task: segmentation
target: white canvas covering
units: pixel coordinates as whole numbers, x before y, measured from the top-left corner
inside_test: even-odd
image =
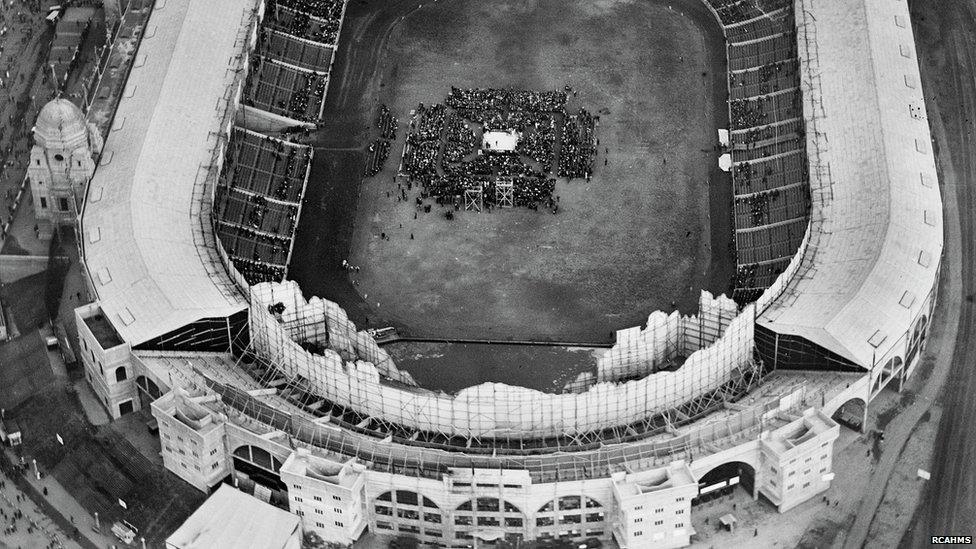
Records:
[[[298,516],[261,501],[226,484],[222,484],[167,540],[167,548],[178,549],[234,549],[248,547],[271,549],[299,549],[301,542],[300,520]]]
[[[942,208],[907,3],[903,0],[859,0],[855,2],[799,0],[796,11],[813,203],[810,245],[804,249],[802,273],[790,282],[785,292],[757,321],[777,333],[800,336],[862,366],[868,367],[903,342],[915,319],[926,312],[937,277],[943,245]]]
[[[104,152],[91,182],[83,214],[83,244],[87,269],[103,311],[125,341],[135,345],[205,317],[224,317],[246,306],[228,281],[220,281],[207,266],[212,251],[200,244],[202,197],[196,194],[212,158],[227,109],[234,106],[223,100],[240,74],[230,68],[246,59],[239,55],[247,43],[246,24],[256,6],[256,0],[170,0],[157,4],[146,26],[133,67],[106,139]]]
[[[507,131],[488,131],[483,134],[483,148],[492,151],[510,152],[515,151],[521,134],[513,130]]]

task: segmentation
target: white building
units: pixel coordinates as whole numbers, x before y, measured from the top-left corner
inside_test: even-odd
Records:
[[[784,512],[820,493],[828,488],[833,477],[832,472],[833,441],[839,436],[839,426],[821,412],[810,409],[802,417],[791,421],[767,434],[761,441],[762,466],[758,475],[760,492],[776,505],[780,512]]]
[[[124,341],[100,308],[95,304],[88,304],[74,311],[85,374],[88,381],[111,418],[117,418],[141,408],[130,361],[131,345]]]
[[[59,97],[46,104],[39,113],[33,130],[34,144],[31,151],[27,174],[29,179],[37,224],[42,236],[49,237],[56,226],[74,226],[80,212],[86,186],[95,171],[94,155],[98,153],[102,145],[102,140],[96,128],[86,122],[84,114],[76,105],[67,99]]]
[[[612,476],[612,481],[615,509],[615,517],[613,529],[614,537],[621,549],[647,547],[671,548],[688,546],[693,529],[691,523],[691,502],[698,495],[699,485],[685,461],[677,461],[666,467],[631,474],[617,473]]]
[[[225,449],[225,435],[222,418],[191,399],[178,388],[151,403],[153,416],[157,420],[163,461],[165,467],[190,484],[202,491],[207,492],[229,475],[230,467]]]
[[[365,468],[353,460],[338,462],[313,455],[308,451],[300,449],[289,456],[280,469],[281,478],[288,488],[290,510],[302,518],[306,530],[314,531],[324,539],[349,545],[360,537],[367,525],[365,509]]]

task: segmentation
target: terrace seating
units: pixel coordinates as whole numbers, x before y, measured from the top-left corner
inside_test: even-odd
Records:
[[[337,44],[344,2],[340,0],[327,0],[329,6],[325,8],[314,8],[309,11],[304,11],[302,4],[310,3],[302,0],[280,0],[267,3],[264,26],[287,33],[300,38],[332,46]]]
[[[262,281],[279,281],[284,277],[299,215],[312,153],[311,147],[299,145],[239,128],[234,128],[220,179],[215,192],[214,213],[215,231],[226,253],[248,282],[252,284]]]
[[[300,122],[318,122],[321,115],[328,77],[322,74],[289,66],[260,55],[254,55],[251,59],[251,65],[244,91],[244,104],[262,110],[287,117]]]
[[[737,263],[733,294],[740,304],[755,299],[788,265],[804,238],[810,207],[805,128],[797,51],[797,38],[791,0],[708,0],[725,26],[728,47],[731,148],[733,164],[734,220]]]
[[[269,27],[261,27],[256,50],[259,55],[280,61],[300,68],[326,74],[330,68],[335,49],[329,46],[297,37]]]

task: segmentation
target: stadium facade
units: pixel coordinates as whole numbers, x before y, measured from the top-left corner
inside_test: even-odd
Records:
[[[906,1],[859,0],[841,5],[823,0],[709,1],[727,39],[737,248],[757,295],[745,305],[703,293],[698,316],[652,313],[645,326],[618,331],[616,344],[599,360],[597,373],[579,378],[563,395],[485,383],[451,395],[420,388],[366,332],[358,330],[337,304],[318,298],[306,300],[296,284],[285,281],[312,154],[308,147],[288,140],[286,130],[318,122],[345,10],[342,1],[315,3],[304,13],[285,0],[165,0],[154,7],[84,200],[79,241],[94,302],[75,311],[86,376],[112,417],[149,407],[158,422],[165,467],[206,492],[229,477],[237,487],[300,515],[304,527],[337,542],[350,543],[365,531],[413,536],[432,546],[463,547],[505,539],[612,538],[622,547],[677,547],[689,544],[694,504],[736,483],[784,511],[827,489],[832,478],[832,445],[840,429],[831,416],[853,400],[865,407],[888,383],[902,383],[917,366],[935,301],[942,250],[941,201]],[[661,364],[681,359],[677,370],[659,372]]]

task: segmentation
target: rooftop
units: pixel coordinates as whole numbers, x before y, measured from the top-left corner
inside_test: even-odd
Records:
[[[356,475],[351,474],[351,464],[336,461],[313,455],[304,449],[292,453],[281,467],[282,472],[310,478],[347,488],[351,488],[357,479]]]
[[[797,15],[812,195],[811,236],[797,274],[782,294],[757,321],[777,333],[799,336],[866,368],[892,351],[926,306],[936,282],[943,242],[941,201],[907,3],[881,0],[860,0],[856,2],[807,2]]]
[[[234,285],[226,276],[206,230],[209,226],[205,182],[232,105],[225,99],[239,81],[237,68],[244,63],[247,23],[255,10],[256,0],[168,0],[164,10],[159,2],[150,16],[112,126],[107,133],[101,161],[90,184],[82,219],[84,253],[89,276],[105,315],[125,341],[137,345],[201,319],[227,317],[247,306]]]
[[[103,349],[109,349],[120,345],[124,342],[113,327],[104,316],[103,314],[100,313],[84,318],[85,323]]]
[[[217,491],[167,539],[167,547],[182,549],[214,549],[248,547],[259,547],[267,549],[275,549],[299,546],[301,533],[298,516],[261,501],[226,484],[221,484]]]
[[[771,431],[763,440],[764,444],[778,453],[790,451],[819,436],[832,430],[838,430],[837,424],[829,417],[818,410],[810,410],[801,417],[787,423]]]
[[[617,475],[614,479],[615,489],[621,497],[630,497],[690,485],[694,485],[697,489],[697,482],[689,466],[684,460],[673,462],[665,467],[621,475]]]

